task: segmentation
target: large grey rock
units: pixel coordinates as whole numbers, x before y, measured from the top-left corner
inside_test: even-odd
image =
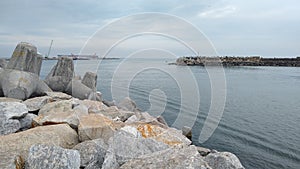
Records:
[[[94,91],[96,91],[97,83],[97,74],[92,72],[86,72],[82,80],[82,84],[86,85],[88,87]]]
[[[37,115],[30,113],[29,112],[26,116],[20,119],[19,118],[20,126],[20,131],[22,131],[30,129],[32,126],[33,119],[37,117]]]
[[[91,140],[101,138],[107,143],[110,138],[110,136],[111,138],[119,127],[120,129],[122,125],[121,123],[117,123],[106,117],[102,115],[98,114],[90,114],[86,116],[83,116],[79,119],[80,121],[78,128],[79,140],[82,141]]]
[[[47,76],[45,80],[46,84],[54,91],[64,92],[71,81],[74,75],[74,66],[72,58],[64,57],[60,57],[58,60],[57,64],[55,65]]]
[[[30,169],[79,169],[80,165],[80,155],[78,151],[74,150],[63,149],[63,148],[55,146],[44,145],[38,144],[39,145],[34,145],[30,148],[27,163],[27,168]]]
[[[210,149],[202,147],[197,146],[197,149],[200,155],[202,156],[206,156],[212,151]]]
[[[27,115],[28,111],[28,109],[25,104],[17,102],[0,102],[0,114],[2,114],[6,116],[6,118],[11,119],[19,119]]]
[[[146,112],[142,112],[141,114],[140,112],[140,117],[139,121],[141,121],[149,124],[156,125],[157,125],[163,128],[168,128],[168,126],[162,117],[155,118],[148,113]],[[139,115],[138,113],[137,115]]]
[[[134,111],[132,112],[139,111],[137,107],[135,102],[128,97],[125,97],[117,106],[121,109],[129,111]]]
[[[177,148],[171,148],[164,150],[145,155],[139,156],[139,158],[133,159],[127,162],[119,168],[122,169],[138,169],[143,168],[154,169],[158,168],[171,169],[212,169],[202,158],[197,151],[197,149],[193,146],[187,146],[189,147]]]
[[[37,53],[37,48],[33,45],[29,43],[24,42],[20,42],[16,47],[9,62],[6,67],[7,69],[11,69],[29,72],[39,75],[40,73],[42,61],[42,56],[38,54]]]
[[[122,110],[119,109],[115,106],[108,107],[104,106],[107,108],[103,109],[95,109],[91,112],[98,114],[101,114],[112,119],[117,120],[115,121],[120,121],[124,122],[129,118],[134,115],[136,114],[133,112]]]
[[[37,96],[43,96],[47,93],[45,92],[52,92],[52,90],[43,80],[39,79],[37,85],[37,87],[34,93],[35,95],[34,94],[35,98]]]
[[[95,113],[102,112],[108,110],[108,107],[106,105],[99,101],[90,100],[84,99],[86,100],[78,100],[77,102],[81,105],[83,105],[87,107],[88,108],[88,112],[91,113]]]
[[[96,166],[99,168],[101,167],[104,161],[104,158],[106,154],[107,148],[108,150],[108,145],[106,145],[102,139],[94,139],[96,140],[91,140],[83,142],[77,145],[72,149],[77,150],[78,150],[80,154],[81,167],[85,167],[90,166],[87,168],[94,168],[91,166]]]
[[[109,107],[113,106],[117,106],[116,105],[115,101],[111,101],[103,100],[102,101],[105,105]]]
[[[8,69],[6,69],[0,73],[0,88],[1,88],[4,95],[4,96],[17,99],[24,100],[28,98],[34,94],[35,95],[42,95],[46,92],[51,90],[44,82],[39,79],[38,75],[33,73],[16,70]]]
[[[12,98],[4,97],[0,97],[0,102],[22,102],[22,100]]]
[[[134,115],[130,117],[124,122],[127,124],[129,124],[139,122],[139,118],[140,119],[138,115]]]
[[[207,155],[204,159],[212,168],[217,169],[244,169],[244,168],[237,157],[233,154],[229,152],[217,152],[215,153],[211,153]]]
[[[7,166],[11,166],[14,162],[16,156],[20,156],[25,161],[27,160],[28,152],[31,146],[37,144],[53,145],[58,146],[65,148],[73,148],[78,142],[78,136],[76,132],[66,124],[60,124],[58,125],[54,125],[38,127],[21,132],[3,136],[0,136],[0,168],[3,169],[7,167]]]
[[[69,95],[61,92],[45,92],[47,96],[52,97],[50,98],[54,101],[64,100],[68,100],[72,98],[73,97]]]
[[[168,128],[168,126],[164,120],[161,118],[163,117],[155,118],[148,113],[146,112],[135,112],[135,115],[132,116],[125,121],[125,123],[129,124],[132,123],[140,123],[140,122],[149,124],[153,125],[157,125],[163,128]]]
[[[88,99],[89,98],[92,93],[93,95],[93,90],[86,86],[87,85],[82,84],[80,80],[73,80],[67,85],[66,92],[66,93],[71,95],[76,98],[83,99],[81,100],[86,99]]]
[[[8,61],[7,63],[6,59],[0,59],[0,68],[6,68]]]
[[[25,104],[30,112],[34,112],[40,110],[43,106],[52,101],[52,98],[48,96],[44,96],[40,97],[37,97],[25,100],[23,103]]]
[[[134,123],[136,124],[131,124],[129,125],[135,126],[144,138],[151,138],[156,140],[160,142],[162,142],[171,146],[184,145],[190,145],[191,143],[191,141],[183,135],[181,131],[174,128],[163,128],[157,125],[155,125],[147,123]]]
[[[112,151],[114,150],[108,150],[106,154],[105,159],[102,165],[101,169],[119,169],[120,165],[117,160],[117,156],[116,158],[115,152]],[[99,165],[98,168],[100,167]],[[96,168],[95,166],[94,168]]]
[[[112,118],[116,121],[120,121],[124,122],[132,116],[136,114],[135,113],[130,111],[128,111],[120,110],[116,112],[110,111],[112,107],[111,106],[109,110],[108,108],[107,115],[108,116],[110,116]]]
[[[79,120],[83,115],[87,115],[88,113],[88,108],[83,105],[79,105],[74,98],[70,100],[63,100],[49,103],[44,106],[40,109],[37,117],[33,119],[33,125],[35,126],[51,124],[58,124],[65,123],[69,124],[72,128],[77,128],[79,124]]]
[[[21,127],[20,122],[18,120],[14,119],[7,119],[0,114],[0,135],[5,135],[17,132]]]
[[[126,132],[130,134],[136,138],[141,138],[142,136],[140,132],[134,127],[130,126],[125,126],[123,127],[119,130]]]
[[[37,87],[38,76],[35,74],[33,74],[21,71],[13,70],[4,70],[0,75],[1,84],[3,92],[6,97],[14,98],[18,99],[23,100],[28,98],[33,94]]]
[[[23,118],[24,117],[28,114],[28,110],[25,104],[17,102],[0,102],[0,135],[4,135],[16,132],[17,131],[21,128],[21,123],[20,125],[19,119]]]
[[[156,119],[157,121],[166,126],[168,126],[168,125],[163,116],[158,116]]]
[[[130,160],[139,158],[142,155],[150,154],[154,152],[160,151],[168,148],[169,147],[165,144],[160,142],[158,142],[152,139],[145,139],[141,137],[135,137],[134,135],[123,130],[121,130],[114,134],[114,136],[110,139],[109,144],[109,148],[106,155],[105,160],[102,166],[102,169],[110,169],[117,168],[122,165],[126,162]]]
[[[65,91],[72,96],[83,100],[84,99],[94,100],[98,101],[102,101],[102,96],[101,92],[97,92],[96,89],[97,76],[95,73],[87,72],[84,77],[82,81],[78,79],[72,79],[70,83],[67,86]]]
[[[94,91],[90,93],[88,97],[89,100],[102,101],[102,93],[98,91]]]
[[[1,76],[4,70],[5,69],[0,68],[0,96],[1,98],[4,97],[4,93],[3,93],[1,81],[2,81]]]
[[[183,126],[182,129],[182,134],[188,138],[188,139],[192,140],[192,128],[191,128],[187,126]]]

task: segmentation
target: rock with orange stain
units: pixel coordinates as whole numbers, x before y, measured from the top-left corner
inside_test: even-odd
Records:
[[[137,129],[141,134],[144,138],[152,138],[156,140],[164,143],[170,145],[190,145],[191,143],[191,141],[183,135],[182,136],[182,132],[174,128],[168,128],[166,129],[159,126],[150,124],[145,124],[138,124],[136,125]]]
[[[80,118],[80,122],[78,128],[79,139],[80,141],[91,140],[101,138],[107,143],[110,137],[112,137],[116,131],[118,129],[122,127],[122,123],[118,123],[102,115],[98,114],[89,114]]]

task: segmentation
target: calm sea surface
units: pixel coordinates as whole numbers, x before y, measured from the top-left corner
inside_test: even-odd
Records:
[[[201,144],[197,141],[204,122],[207,116],[211,101],[211,87],[206,69],[202,67],[186,67],[170,65],[166,63],[174,60],[150,59],[136,59],[134,60],[103,60],[100,64],[96,61],[79,61],[75,62],[77,74],[83,75],[85,71],[91,71],[98,72],[98,90],[102,92],[104,100],[112,100],[112,90],[123,91],[128,91],[130,97],[137,103],[138,107],[144,111],[148,111],[155,116],[157,112],[152,111],[150,102],[158,105],[165,100],[154,91],[158,89],[163,92],[167,99],[166,106],[162,114],[165,118],[169,125],[172,125],[178,116],[180,108],[187,112],[184,118],[188,119],[192,117],[188,107],[182,104],[180,89],[177,82],[183,72],[190,68],[192,74],[187,74],[184,76],[194,76],[198,85],[198,89],[200,93],[200,107],[193,126],[193,143],[202,146],[221,151],[227,151],[235,153],[240,159],[242,163],[246,168],[253,169],[280,169],[285,168],[296,169],[300,169],[300,68],[276,67],[243,67],[225,68],[226,85],[226,102],[222,118],[217,128],[211,137],[207,141]],[[42,67],[41,78],[45,77],[56,61],[44,61]],[[139,70],[130,81],[129,88],[121,83],[126,84],[127,78],[126,73],[132,74],[132,67]],[[111,89],[112,79],[116,77],[120,80],[120,85],[116,85]],[[189,86],[188,82],[182,86]],[[146,69],[141,68],[153,67]]]

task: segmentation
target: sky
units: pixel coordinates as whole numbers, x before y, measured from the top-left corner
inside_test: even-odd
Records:
[[[50,56],[55,56],[58,54],[78,54],[91,38],[95,33],[101,41],[98,46],[100,48],[108,44],[112,37],[121,39],[122,32],[130,32],[137,27],[131,24],[138,21],[121,24],[117,27],[112,28],[110,36],[106,36],[102,34],[97,35],[97,31],[101,30],[104,26],[119,20],[127,16],[150,12],[166,14],[180,18],[193,25],[207,37],[215,48],[219,55],[240,56],[258,55],[266,57],[293,57],[300,56],[300,0],[253,0],[249,1],[243,0],[192,0],[188,1],[176,0],[133,0],[129,1],[119,0],[103,1],[105,0],[88,0],[84,1],[74,0],[42,0],[38,1],[32,0],[12,0],[6,1],[2,0],[0,3],[0,57],[10,57],[16,45],[22,41],[30,42],[36,46],[41,54],[46,55],[50,45],[51,40],[53,40],[53,44]],[[164,37],[155,37],[146,35],[132,39],[121,45],[116,50],[113,55],[118,56],[124,54],[128,51],[133,52],[132,46],[135,46],[134,50],[139,50],[142,48],[156,48],[159,46],[168,50],[179,56],[186,54],[171,40]],[[167,30],[177,35],[184,35],[187,37],[182,36],[185,41],[189,42],[189,37],[194,35],[188,29],[181,29],[181,25],[167,25],[165,20],[159,25],[155,25],[155,31]],[[154,26],[151,21],[143,18],[142,24],[146,27]],[[156,44],[153,46],[148,44]]]

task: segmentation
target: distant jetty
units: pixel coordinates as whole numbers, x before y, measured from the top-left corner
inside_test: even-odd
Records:
[[[264,58],[259,56],[241,57],[224,56],[220,57],[216,57],[196,56],[191,56],[187,57],[181,57],[176,60],[176,65],[197,66],[215,66],[219,65],[228,66],[274,66],[293,67],[300,67],[300,57],[292,58]]]
[[[71,54],[69,55],[56,55],[59,57],[44,57],[43,60],[60,60],[58,59],[64,57],[71,58],[73,60],[112,60],[119,59],[121,58],[103,57],[99,57],[96,55],[77,55]]]

